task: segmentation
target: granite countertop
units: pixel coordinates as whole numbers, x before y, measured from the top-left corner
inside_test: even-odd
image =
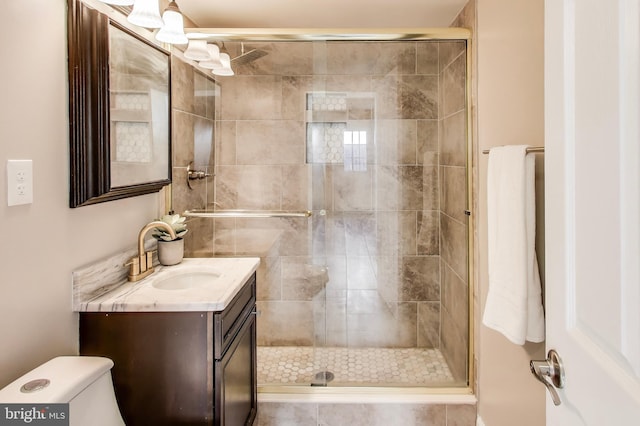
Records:
[[[83,288],[74,282],[74,311],[81,312],[156,312],[179,311],[222,311],[256,270],[260,262],[259,258],[185,258],[180,264],[172,266],[156,266],[154,273],[138,282],[129,282],[121,278],[116,282],[104,282],[99,285],[94,285],[88,292],[88,285]],[[167,280],[188,273],[199,275],[213,273],[218,277],[212,277],[211,281],[200,279],[198,284],[188,288],[160,288]],[[88,271],[96,276],[98,271]]]

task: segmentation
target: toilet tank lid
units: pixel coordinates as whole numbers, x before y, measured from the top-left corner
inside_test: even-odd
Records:
[[[54,358],[32,370],[0,390],[0,403],[67,403],[105,373],[109,373],[114,364],[112,360],[102,357],[80,356],[62,356]],[[29,393],[22,392],[20,388],[31,380],[46,379],[50,381],[49,385],[40,390]]]

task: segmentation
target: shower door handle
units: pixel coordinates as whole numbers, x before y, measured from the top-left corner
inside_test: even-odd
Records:
[[[530,368],[532,373],[538,380],[544,384],[551,395],[554,405],[559,406],[561,403],[561,399],[555,388],[563,388],[565,383],[565,376],[564,369],[561,358],[554,349],[549,350],[547,359],[543,360],[530,360]]]

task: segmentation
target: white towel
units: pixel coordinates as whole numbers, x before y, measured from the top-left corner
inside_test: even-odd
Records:
[[[485,325],[500,332],[515,344],[522,345],[525,341],[538,342],[544,341],[544,315],[541,296],[541,285],[535,249],[535,157],[526,153],[526,146],[517,145],[492,148],[489,155],[488,176],[488,257],[489,289],[483,319]]]

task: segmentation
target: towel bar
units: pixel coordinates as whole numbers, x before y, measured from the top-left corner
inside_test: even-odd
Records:
[[[532,153],[544,153],[544,147],[529,147],[531,148],[527,148],[526,151],[527,154]],[[490,150],[491,149],[486,149],[481,152],[484,154],[489,154]]]
[[[269,211],[247,210],[215,210],[211,211],[207,210],[196,210],[187,210],[183,212],[183,216],[192,217],[225,218],[278,218],[301,217],[308,217],[312,216],[312,211]]]

